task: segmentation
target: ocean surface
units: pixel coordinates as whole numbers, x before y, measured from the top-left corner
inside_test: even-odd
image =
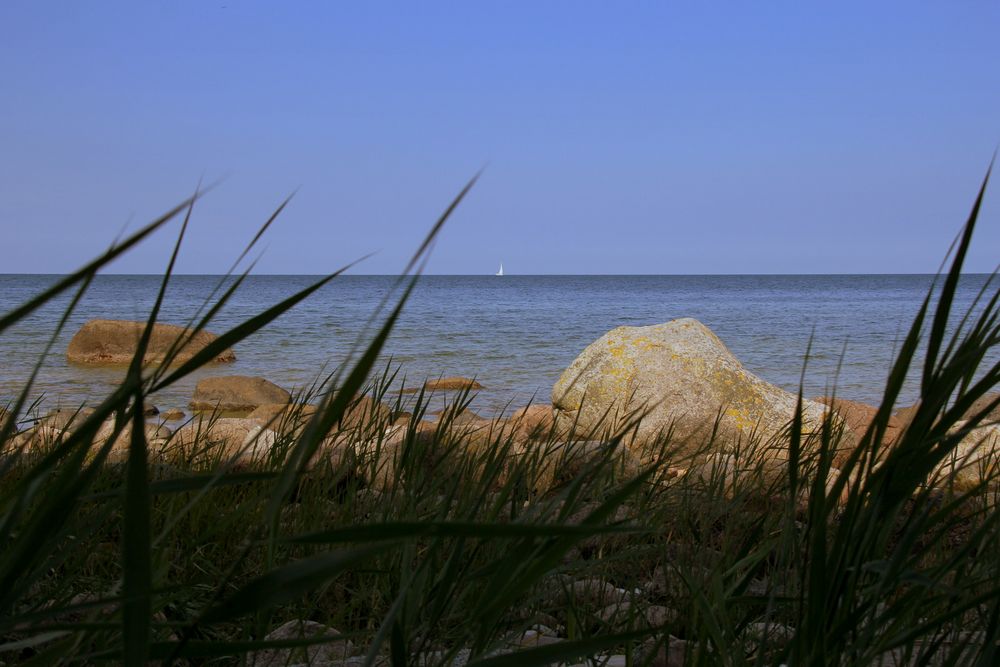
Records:
[[[587,345],[613,327],[662,323],[680,317],[694,317],[710,327],[751,372],[790,391],[798,391],[810,338],[813,344],[805,370],[805,396],[824,394],[836,383],[838,396],[869,402],[878,402],[896,348],[908,329],[934,278],[928,275],[732,276],[428,276],[421,278],[387,344],[383,362],[393,364],[410,387],[428,378],[456,375],[475,377],[484,385],[473,403],[476,411],[487,416],[534,402],[547,402],[559,375]],[[371,318],[382,300],[392,295],[397,278],[389,276],[349,276],[338,278],[257,334],[235,346],[237,362],[204,368],[154,397],[159,408],[186,407],[197,380],[210,374],[260,375],[290,390],[307,386],[342,363],[376,332]],[[145,319],[158,291],[159,276],[98,276],[45,356],[31,395],[53,408],[97,402],[122,377],[122,369],[73,366],[66,361],[65,350],[72,335],[88,318]],[[0,334],[0,405],[14,399],[28,379],[73,295],[67,292]],[[208,328],[218,334],[314,282],[314,276],[251,276]],[[159,321],[186,325],[221,282],[218,276],[174,276]],[[7,313],[59,278],[46,275],[0,275],[0,312]],[[960,285],[955,312],[964,313],[986,280],[986,275],[965,275]],[[909,382],[902,400],[905,405],[916,399],[917,383]]]

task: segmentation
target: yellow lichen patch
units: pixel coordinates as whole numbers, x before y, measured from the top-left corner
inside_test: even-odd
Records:
[[[751,417],[745,409],[734,407],[724,410],[724,415],[729,418],[732,424],[741,431],[746,431],[751,430],[757,426],[757,419]]]

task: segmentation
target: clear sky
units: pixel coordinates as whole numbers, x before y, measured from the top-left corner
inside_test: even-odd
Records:
[[[966,214],[1000,136],[1000,2],[979,0],[964,2],[304,2],[59,2],[4,0],[0,5],[0,272],[67,272],[104,248],[124,229],[134,229],[189,195],[200,178],[225,180],[199,205],[179,270],[188,273],[222,273],[278,202],[298,188],[291,206],[267,238],[258,273],[323,273],[374,250],[358,273],[398,273],[427,228],[469,177],[484,166],[483,177],[444,232],[429,266],[430,273],[493,273],[502,260],[508,273],[804,273],[933,272]],[[1000,258],[999,173],[967,268],[990,272]],[[157,273],[166,265],[168,233],[114,265],[116,272]]]

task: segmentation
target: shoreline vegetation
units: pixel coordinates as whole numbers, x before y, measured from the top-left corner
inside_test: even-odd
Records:
[[[440,229],[474,179],[442,215],[372,319],[379,328],[345,365],[294,394],[261,378],[218,376],[199,381],[187,415],[154,411],[152,396],[206,364],[231,361],[234,347],[341,273],[332,274],[231,329],[210,335],[212,319],[247,274],[226,283],[184,326],[164,327],[157,315],[198,194],[0,319],[0,333],[66,290],[76,295],[48,342],[52,346],[96,272],[174,218],[183,219],[174,252],[146,323],[90,322],[74,337],[67,354],[74,363],[122,363],[125,378],[109,396],[76,410],[38,414],[30,381],[0,414],[0,664],[483,665],[986,665],[1000,661],[1000,393],[1000,364],[989,362],[1000,344],[1000,291],[990,279],[970,312],[953,312],[952,303],[988,180],[988,174],[942,274],[903,339],[879,405],[789,394],[749,374],[710,330],[693,320],[611,330],[581,353],[553,389],[552,402],[519,406],[509,418],[484,418],[471,412],[475,378],[435,378],[392,392],[398,370],[374,367]],[[910,407],[897,404],[908,368],[922,367],[920,400]],[[282,204],[242,252],[238,265],[281,211]],[[445,393],[448,407],[431,415],[431,399]]]

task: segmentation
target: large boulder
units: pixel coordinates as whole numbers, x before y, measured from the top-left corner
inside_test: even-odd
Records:
[[[206,377],[197,383],[190,405],[192,409],[197,411],[218,410],[222,412],[249,412],[263,405],[283,403],[288,404],[291,400],[291,394],[280,387],[261,377],[239,376]]]
[[[137,352],[138,342],[147,323],[138,321],[96,319],[85,323],[70,341],[66,354],[69,362],[83,364],[129,364]],[[143,360],[143,364],[162,364],[168,352],[178,339],[190,337],[191,329],[168,324],[155,324]],[[218,338],[215,334],[201,330],[188,340],[172,359],[172,363],[184,363]],[[214,362],[235,362],[235,355],[231,349],[227,349],[210,360]]]
[[[717,447],[739,441],[767,442],[778,437],[792,420],[798,397],[764,381],[748,372],[712,331],[694,319],[686,318],[652,326],[615,328],[587,347],[562,375],[552,390],[552,399],[557,429],[575,425],[577,434],[603,435],[607,429],[620,427],[639,411],[646,412],[635,432],[635,442],[650,441],[671,430],[671,443],[683,454],[702,449],[718,419]],[[804,430],[808,433],[819,429],[825,414],[825,406],[804,400]]]

